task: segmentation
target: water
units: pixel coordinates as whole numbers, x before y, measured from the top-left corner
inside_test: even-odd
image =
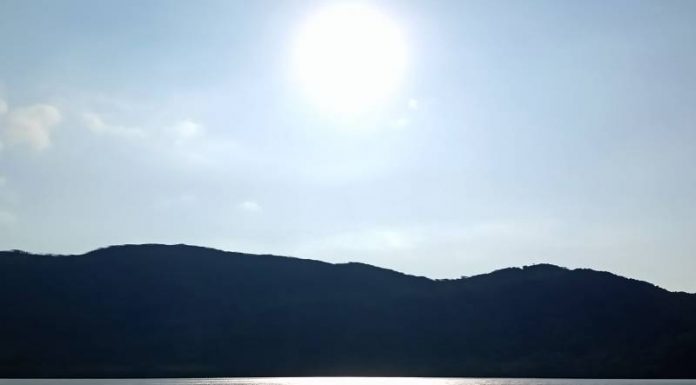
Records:
[[[591,379],[516,379],[494,378],[428,378],[340,377],[300,377],[298,378],[213,378],[191,379],[0,379],[0,385],[160,385],[577,385],[696,385],[696,380],[613,380]]]

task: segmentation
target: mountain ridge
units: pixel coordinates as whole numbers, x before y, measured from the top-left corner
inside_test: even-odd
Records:
[[[344,375],[365,376],[689,378],[696,375],[696,295],[670,291],[642,281],[587,269],[569,269],[547,264],[502,269],[486,274],[451,280],[434,280],[360,263],[335,264],[300,258],[227,252],[198,246],[145,244],[112,246],[77,255],[39,255],[17,251],[0,252],[0,309],[6,310],[0,320],[0,377],[149,377],[300,376]]]
[[[67,254],[35,253],[19,249],[0,250],[0,259],[8,254],[16,253],[22,255],[50,257],[75,257],[92,256],[107,251],[135,248],[150,247],[156,248],[181,247],[193,250],[199,250],[226,253],[224,254],[258,257],[283,258],[287,259],[320,263],[336,266],[361,266],[415,278],[423,278],[434,282],[447,281],[456,281],[512,271],[536,270],[540,269],[551,270],[576,271],[586,271],[598,273],[609,274],[615,277],[642,283],[673,293],[682,293],[690,295],[696,295],[696,293],[692,293],[678,290],[670,290],[650,282],[621,275],[613,272],[588,268],[570,268],[545,262],[533,263],[528,265],[499,268],[489,272],[455,278],[432,278],[425,276],[407,273],[392,269],[357,261],[341,262],[330,262],[292,256],[262,253],[250,253],[224,250],[206,246],[192,245],[182,243],[172,244],[144,243],[142,244],[122,244],[106,246],[78,254]]]

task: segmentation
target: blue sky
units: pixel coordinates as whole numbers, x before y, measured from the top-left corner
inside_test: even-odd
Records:
[[[299,256],[333,262],[358,261],[436,278],[476,274],[508,266],[542,262],[599,269],[649,281],[669,289],[696,292],[696,203],[696,3],[689,1],[364,1],[357,4],[375,10],[398,27],[407,50],[403,75],[385,99],[358,114],[334,113],[307,97],[292,73],[292,57],[298,34],[313,14],[342,3],[312,1],[246,2],[218,1],[4,1],[0,3],[0,248],[59,253],[79,253],[114,243],[188,243],[239,251]]]

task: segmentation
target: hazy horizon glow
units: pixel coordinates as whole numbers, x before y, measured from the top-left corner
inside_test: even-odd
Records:
[[[194,3],[151,0],[136,3],[65,0],[54,2],[8,0],[0,3],[0,248],[52,253],[80,253],[108,245],[130,243],[185,243],[243,252],[297,256],[333,262],[357,261],[433,278],[451,278],[543,262],[569,267],[589,267],[651,282],[668,289],[696,292],[696,170],[696,3],[687,1],[453,1],[269,2],[202,1]]]

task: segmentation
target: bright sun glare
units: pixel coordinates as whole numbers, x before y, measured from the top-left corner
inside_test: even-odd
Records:
[[[315,13],[304,24],[295,41],[293,63],[294,72],[308,97],[322,109],[334,113],[351,113],[360,112],[375,106],[384,101],[394,92],[404,73],[406,61],[406,48],[401,32],[395,23],[377,10],[368,6],[351,4],[330,6]]]

